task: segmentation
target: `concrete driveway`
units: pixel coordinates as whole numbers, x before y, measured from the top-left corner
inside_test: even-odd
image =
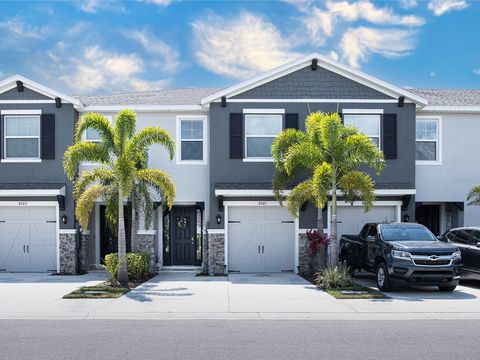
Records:
[[[77,319],[309,319],[315,320],[338,319],[352,320],[379,319],[480,319],[480,287],[461,286],[453,293],[443,293],[433,289],[405,289],[389,294],[390,298],[373,300],[337,300],[295,274],[231,274],[227,277],[212,277],[196,276],[192,273],[172,272],[164,272],[118,299],[62,299],[63,295],[81,286],[94,284],[105,279],[105,274],[91,274],[79,276],[54,276],[38,274],[0,274],[0,318]],[[366,285],[374,284],[371,275],[362,275],[358,280]]]

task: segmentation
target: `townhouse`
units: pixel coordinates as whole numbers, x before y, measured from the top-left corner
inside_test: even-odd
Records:
[[[16,75],[0,83],[1,142],[0,185],[0,271],[52,271],[72,273],[100,264],[106,254],[116,250],[116,238],[105,222],[103,199],[98,200],[88,229],[79,229],[73,214],[72,186],[62,171],[63,151],[72,143],[75,121],[83,112],[100,112],[112,121],[119,110],[129,108],[137,112],[139,129],[151,125],[162,126],[175,136],[177,148],[176,158],[170,162],[164,149],[154,146],[150,153],[150,166],[160,168],[172,175],[177,187],[177,197],[173,208],[165,213],[158,202],[154,225],[146,230],[140,220],[136,247],[154,254],[152,267],[196,268],[203,265],[212,273],[301,271],[306,262],[305,249],[305,230],[316,226],[316,209],[308,203],[301,208],[299,218],[294,218],[274,200],[270,185],[274,170],[269,148],[279,132],[286,128],[305,129],[305,117],[312,111],[339,112],[344,123],[359,127],[384,151],[387,165],[381,176],[374,175],[377,199],[371,212],[365,213],[360,203],[339,203],[339,233],[356,233],[366,221],[419,221],[438,234],[453,226],[478,224],[480,209],[466,205],[466,194],[480,179],[472,150],[480,143],[475,135],[480,114],[480,90],[427,90],[403,89],[317,54],[312,54],[225,89],[212,88],[164,90],[125,94],[70,97]],[[98,142],[98,133],[86,131],[85,140]],[[330,207],[324,210],[324,222],[329,229]],[[81,165],[81,170],[90,169],[97,164]]]

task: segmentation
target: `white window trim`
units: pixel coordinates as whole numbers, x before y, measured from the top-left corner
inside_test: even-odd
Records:
[[[273,157],[248,157],[248,141],[247,143],[248,138],[271,138],[275,139],[283,130],[283,123],[285,117],[281,116],[280,131],[277,135],[247,135],[248,121],[248,115],[281,115],[281,113],[273,113],[269,112],[261,113],[255,112],[257,113],[249,113],[244,116],[245,124],[244,147],[244,153],[243,162],[273,162]]]
[[[207,131],[207,115],[177,115],[176,118],[176,165],[206,165],[208,156],[208,147],[207,138],[208,140]],[[203,125],[203,137],[202,141],[203,145],[203,160],[181,160],[181,145],[182,141],[181,136],[181,120],[201,120]],[[200,140],[194,140],[199,142]]]
[[[4,129],[6,129],[6,122],[9,117],[30,117],[33,115],[37,117],[38,127],[38,136],[6,136],[6,130],[4,130],[3,139],[3,154],[4,158],[0,162],[5,163],[40,163],[41,161],[41,110],[12,110],[6,111],[2,111],[4,123]],[[7,138],[14,139],[38,139],[38,157],[7,157]]]
[[[437,126],[437,141],[436,139],[437,147],[436,146],[437,153],[437,158],[435,161],[427,160],[416,160],[415,163],[417,165],[442,165],[442,116],[416,116],[415,127],[417,119],[422,120],[422,119],[427,120],[437,120],[438,125]],[[415,132],[415,147],[417,141]],[[424,139],[419,141],[425,141]]]
[[[345,113],[346,109],[342,109],[342,114],[345,115],[379,115],[378,118],[378,123],[379,135],[377,136],[371,136],[366,134],[364,134],[370,138],[378,138],[378,145],[379,149],[382,149],[382,121],[383,109],[372,109],[376,112],[370,112],[371,109],[350,109],[355,111]],[[344,116],[344,122],[346,125],[346,120]]]
[[[345,114],[352,114],[356,115],[369,114],[380,114],[380,115],[384,113],[384,109],[342,109],[342,113]]]
[[[243,113],[246,114],[285,114],[285,109],[273,109],[257,108],[255,109],[243,109]]]

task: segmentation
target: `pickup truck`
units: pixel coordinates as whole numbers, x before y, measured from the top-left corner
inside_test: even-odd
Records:
[[[423,225],[412,223],[369,223],[364,225],[359,235],[342,235],[340,240],[339,259],[353,274],[356,269],[362,269],[376,274],[376,279],[379,290],[386,291],[392,291],[396,285],[437,286],[442,291],[453,292],[459,281],[461,273],[461,253],[457,247],[440,241]]]

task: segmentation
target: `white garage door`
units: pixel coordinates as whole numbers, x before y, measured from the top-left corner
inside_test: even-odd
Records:
[[[16,206],[8,207],[0,206],[0,268],[2,271],[19,272],[35,272],[56,271],[57,268],[56,263],[56,207],[41,206],[29,207]]]
[[[228,242],[228,271],[253,272],[278,272],[294,270],[295,242],[294,220],[285,208],[274,206],[256,207],[239,206],[229,207]]]
[[[365,223],[372,222],[382,222],[386,220],[391,221],[398,221],[397,216],[397,206],[379,206],[373,207],[370,211],[365,213],[362,206],[352,206],[338,206],[337,211],[338,226],[337,230],[338,238],[342,235],[349,234],[358,234]]]

